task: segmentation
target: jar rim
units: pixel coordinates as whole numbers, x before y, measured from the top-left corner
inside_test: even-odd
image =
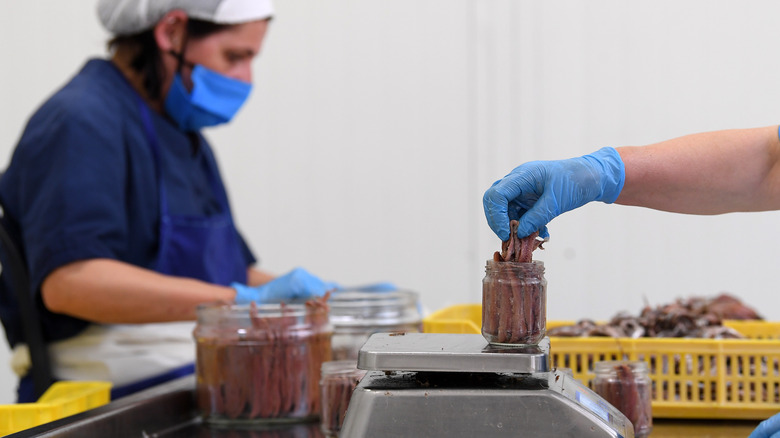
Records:
[[[497,261],[493,259],[488,259],[486,262],[486,266],[492,266],[500,264],[502,265],[524,267],[524,266],[531,267],[535,265],[543,267],[545,263],[541,260],[533,260],[530,262],[501,261]]]
[[[270,303],[254,305],[250,304],[239,304],[224,302],[214,302],[197,305],[196,312],[199,317],[218,317],[226,319],[246,319],[251,315],[265,318],[274,317],[298,317],[322,312],[327,314],[327,308],[323,306],[307,306],[305,302],[275,303]]]
[[[337,360],[335,361],[327,361],[322,363],[321,368],[321,373],[324,378],[327,375],[344,375],[361,374],[367,371],[357,368],[357,360]]]
[[[401,304],[416,303],[419,297],[418,293],[414,291],[402,289],[401,290],[369,292],[347,289],[333,292],[329,298],[328,303],[332,308],[341,306],[346,307],[354,307],[368,305],[372,305],[376,306],[397,303]]]
[[[485,271],[487,275],[495,274],[499,272],[510,272],[516,275],[536,277],[543,277],[545,270],[544,262],[540,260],[534,260],[530,262],[498,261],[491,259],[486,262]]]
[[[335,326],[363,326],[367,325],[378,326],[391,326],[420,323],[422,319],[422,312],[420,307],[419,296],[417,292],[409,290],[399,290],[383,292],[368,292],[352,290],[335,291],[328,300],[330,319]]]

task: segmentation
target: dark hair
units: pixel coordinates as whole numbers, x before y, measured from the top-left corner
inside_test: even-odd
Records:
[[[110,52],[124,46],[136,51],[131,61],[131,68],[142,75],[144,89],[150,99],[159,99],[161,95],[161,87],[165,74],[162,68],[161,52],[156,42],[153,29],[141,33],[124,36],[117,36],[108,41],[108,47]],[[224,29],[230,26],[196,19],[187,19],[187,38],[201,38]]]

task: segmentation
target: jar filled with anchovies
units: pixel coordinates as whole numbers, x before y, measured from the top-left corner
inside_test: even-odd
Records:
[[[322,364],[321,393],[322,404],[321,431],[328,437],[337,437],[341,429],[353,391],[366,373],[365,370],[358,369],[354,360],[328,361]]]
[[[359,350],[372,334],[392,332],[403,333],[414,333],[422,331],[422,319],[421,306],[418,293],[406,290],[378,291],[345,290],[335,292],[331,295],[328,304],[330,308],[330,319],[334,331],[332,339],[333,360],[357,360]]]
[[[487,260],[486,273],[483,279],[482,326],[482,335],[491,344],[511,346],[537,345],[546,335],[546,306],[547,282],[544,276],[544,263],[540,261],[522,262]]]
[[[194,333],[196,348],[197,403],[204,419],[210,423],[234,425],[315,420],[320,415],[321,405],[319,381],[322,363],[330,360],[332,327],[329,321],[327,306],[324,299],[314,299],[305,303],[289,304],[238,305],[221,303],[202,305],[197,309],[197,323]]]
[[[594,364],[595,377],[592,383],[594,391],[624,414],[633,424],[635,437],[640,438],[648,436],[652,429],[652,409],[651,402],[652,382],[648,374],[648,364],[643,361],[601,361]]]

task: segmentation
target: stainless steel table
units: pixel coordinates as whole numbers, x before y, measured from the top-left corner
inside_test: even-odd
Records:
[[[213,427],[202,422],[198,415],[194,393],[195,379],[192,375],[138,393],[85,412],[7,436],[7,438],[40,437],[75,438],[93,437],[174,438],[206,437],[213,438],[241,438],[245,437],[260,438],[293,438],[323,437],[318,423],[309,423],[250,429],[233,429]]]
[[[177,438],[181,437],[238,438],[246,437],[259,438],[294,438],[323,437],[318,423],[301,424],[251,430],[214,428],[199,421],[194,395],[195,377],[187,377],[173,381],[95,409],[8,436],[8,438],[37,437],[79,438],[88,437]],[[655,419],[651,438],[746,438],[759,421],[667,420]]]

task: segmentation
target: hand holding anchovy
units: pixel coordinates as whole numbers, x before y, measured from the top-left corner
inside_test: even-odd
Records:
[[[489,260],[486,270],[486,276],[483,282],[483,317],[482,334],[491,344],[535,345],[543,338],[546,330],[546,281],[543,276],[544,268],[542,262],[532,262],[532,252],[541,246],[543,239],[539,237],[537,231],[521,239],[517,232],[518,221],[512,220],[510,224],[510,238],[502,243],[502,251],[494,253],[493,260]]]
[[[534,161],[520,165],[503,178],[495,182],[483,195],[483,206],[489,226],[503,242],[510,239],[509,220],[518,220],[517,236],[522,238],[536,232],[544,239],[549,237],[546,225],[557,216],[593,201],[614,203],[621,191],[625,180],[625,169],[620,156],[614,148],[603,148],[593,153],[582,157],[553,161]]]

